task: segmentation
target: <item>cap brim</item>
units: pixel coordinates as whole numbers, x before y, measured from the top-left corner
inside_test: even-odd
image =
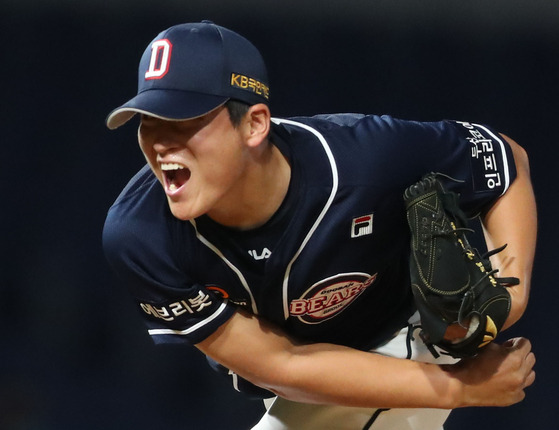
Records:
[[[121,106],[115,109],[107,116],[106,123],[107,127],[112,130],[118,128],[129,120],[137,113],[145,114],[167,120],[184,120],[199,117],[209,112],[222,105],[229,99],[228,97],[196,93],[192,92],[173,90],[152,89],[142,92]]]

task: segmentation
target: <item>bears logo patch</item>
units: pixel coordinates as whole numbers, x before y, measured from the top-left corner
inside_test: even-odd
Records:
[[[377,274],[371,275],[364,273],[347,273],[336,275],[318,282],[309,288],[300,299],[295,299],[290,302],[290,315],[298,318],[303,322],[307,324],[317,324],[334,317],[344,310],[368,288],[375,281]]]

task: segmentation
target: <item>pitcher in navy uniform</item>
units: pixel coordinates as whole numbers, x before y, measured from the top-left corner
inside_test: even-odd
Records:
[[[511,405],[523,399],[525,388],[534,382],[534,358],[529,340],[518,338],[492,345],[472,360],[457,362],[443,353],[436,359],[418,337],[419,322],[410,289],[408,269],[409,237],[402,196],[404,190],[428,172],[438,172],[454,179],[445,184],[460,195],[460,205],[470,217],[481,217],[488,246],[509,244],[492,262],[502,276],[518,276],[523,282],[510,289],[513,305],[506,327],[517,321],[526,308],[536,237],[535,205],[525,152],[509,138],[484,125],[455,121],[422,123],[372,115],[342,114],[286,119],[271,118],[269,107],[270,88],[264,63],[256,48],[240,35],[210,22],[177,25],[160,33],[147,48],[140,61],[138,95],[110,113],[106,125],[113,130],[139,113],[138,139],[148,164],[134,176],[108,212],[103,238],[107,258],[136,301],[155,343],[186,342],[200,349],[214,367],[233,375],[236,388],[267,399],[268,410],[254,429],[441,429],[452,407]],[[449,338],[462,336],[459,327]]]

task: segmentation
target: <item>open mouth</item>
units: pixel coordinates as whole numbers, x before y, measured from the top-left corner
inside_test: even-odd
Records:
[[[161,168],[163,175],[166,189],[172,192],[176,191],[184,185],[190,178],[191,174],[190,170],[184,166],[176,163],[162,163]]]

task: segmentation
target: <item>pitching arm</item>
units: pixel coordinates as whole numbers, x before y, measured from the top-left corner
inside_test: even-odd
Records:
[[[515,403],[524,398],[524,388],[532,383],[535,377],[532,367],[535,360],[530,344],[526,339],[517,339],[504,345],[493,344],[475,358],[462,365],[442,366],[389,357],[330,344],[299,344],[288,337],[275,327],[253,315],[240,310],[216,332],[196,346],[204,353],[244,378],[285,398],[298,402],[365,407],[426,407],[447,409],[466,406],[503,406]]]

